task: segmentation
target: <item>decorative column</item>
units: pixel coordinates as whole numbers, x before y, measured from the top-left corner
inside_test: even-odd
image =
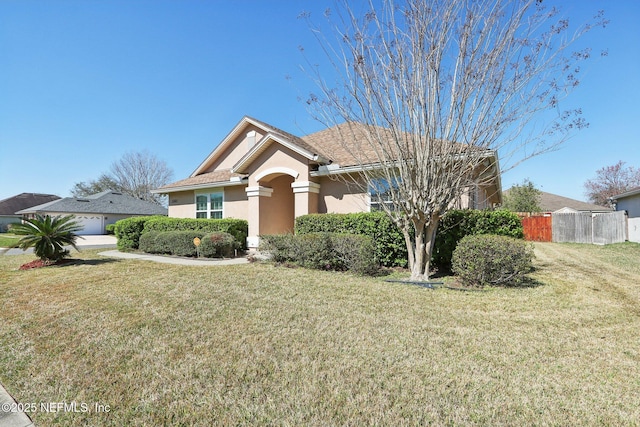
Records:
[[[270,197],[273,192],[272,188],[260,186],[256,186],[252,187],[248,187],[245,189],[248,199],[248,228],[247,247],[250,249],[257,249],[259,244],[260,226],[260,199],[263,197]]]
[[[308,181],[303,181],[301,182],[293,182],[291,186],[293,190],[295,201],[295,217],[318,212],[318,201],[320,188],[320,184]]]

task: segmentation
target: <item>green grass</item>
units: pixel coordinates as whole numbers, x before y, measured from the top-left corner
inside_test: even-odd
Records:
[[[1,234],[0,235],[0,248],[13,247],[19,241],[20,237],[18,236],[13,235],[11,234],[3,233]]]
[[[77,265],[17,272],[19,266],[34,256],[0,256],[0,301],[3,307],[0,328],[0,380],[19,402],[83,402],[93,409],[86,413],[33,413],[37,426],[62,425],[130,426],[167,425],[463,425],[637,425],[640,418],[640,245],[628,244],[607,246],[536,244],[537,269],[532,278],[540,285],[521,289],[494,288],[479,292],[435,290],[342,274],[256,264],[222,267],[185,267],[98,257],[95,251],[82,251]],[[93,413],[94,403],[110,406],[109,413]]]

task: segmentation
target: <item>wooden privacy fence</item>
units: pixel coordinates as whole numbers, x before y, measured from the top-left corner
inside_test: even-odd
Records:
[[[529,241],[550,242],[552,241],[552,219],[550,215],[545,216],[530,216],[521,218],[522,222],[525,240]]]
[[[529,241],[550,242],[561,242],[606,244],[624,242],[627,238],[627,220],[624,212],[596,213],[587,212],[542,214],[533,214],[519,213],[522,222],[525,240]]]
[[[598,244],[607,244],[623,242],[626,240],[626,219],[625,212],[619,211],[620,212],[598,213],[593,214],[589,212],[567,213],[552,213],[552,242],[558,242],[589,243]]]

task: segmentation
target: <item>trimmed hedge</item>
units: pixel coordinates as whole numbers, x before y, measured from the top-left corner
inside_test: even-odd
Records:
[[[139,241],[142,234],[152,231],[197,231],[201,232],[200,238],[208,233],[219,232],[223,232],[231,234],[236,240],[242,249],[246,249],[246,240],[248,232],[248,223],[246,220],[232,219],[206,219],[172,218],[161,216],[146,216],[144,217],[134,217],[121,220],[116,222],[114,231],[118,240],[117,245],[119,250],[134,250],[139,248]]]
[[[373,212],[369,213],[343,214],[315,214],[307,215],[296,218],[295,230],[296,234],[304,234],[321,232],[342,233],[365,235],[372,239],[376,258],[380,264],[386,267],[406,267],[408,263],[405,240],[398,228],[384,212]],[[450,210],[441,220],[436,237],[432,258],[433,264],[441,268],[450,269],[453,252],[458,242],[466,235],[485,234],[494,234],[520,238],[524,237],[521,221],[517,215],[506,210],[484,211],[464,209],[466,210]]]
[[[472,286],[499,285],[512,286],[522,284],[527,273],[532,270],[533,248],[531,244],[512,237],[484,234],[467,236],[461,239],[454,251],[452,260],[453,270],[464,284]]]
[[[522,239],[524,235],[521,220],[516,214],[505,210],[485,211],[464,209],[462,210],[451,210],[441,219],[436,237],[432,258],[433,263],[442,268],[451,269],[453,252],[461,239],[469,235],[490,234],[499,235]]]
[[[167,254],[186,257],[197,257],[197,248],[193,241],[197,237],[202,238],[202,232],[196,231],[167,231],[165,232],[151,232],[145,233],[140,237],[139,248],[144,252],[156,254]]]
[[[374,245],[369,237],[360,235],[331,233],[309,233],[296,235],[289,234],[283,235],[267,235],[261,236],[261,250],[268,251],[275,262],[282,263],[291,263],[308,268],[324,270],[351,271],[358,274],[374,274],[380,268],[374,254]]]
[[[244,220],[228,218],[226,219],[203,219],[181,218],[155,217],[145,223],[143,232],[158,231],[199,231],[205,234],[216,232],[223,232],[232,235],[242,248],[246,250],[246,240],[248,233],[248,222]]]
[[[227,233],[217,232],[205,234],[200,231],[185,230],[187,231],[152,231],[143,233],[140,238],[139,243],[139,249],[145,252],[155,254],[164,254],[187,257],[195,257],[200,256],[208,258],[235,257],[235,251],[240,246],[233,236]],[[202,240],[199,247],[195,247],[194,240],[196,237]]]
[[[144,228],[146,222],[154,219],[165,218],[161,216],[143,216],[139,217],[132,217],[120,220],[115,223],[114,233],[117,238],[117,246],[119,250],[134,250],[139,248],[139,240]]]
[[[406,267],[408,262],[405,240],[399,229],[384,212],[373,212],[369,213],[339,214],[311,214],[298,217],[295,222],[295,233],[299,235],[325,232],[343,234],[351,234],[368,236],[372,241],[375,258],[381,265],[388,267]]]

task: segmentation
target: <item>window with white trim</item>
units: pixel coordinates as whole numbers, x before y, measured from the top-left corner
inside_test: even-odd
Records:
[[[196,218],[204,218],[219,219],[223,218],[224,192],[214,192],[212,193],[206,193],[196,194]]]
[[[370,211],[376,211],[383,210],[383,204],[387,206],[387,209],[394,210],[394,207],[390,192],[391,188],[387,180],[382,178],[372,180],[369,186],[369,199]],[[394,183],[394,188],[398,185]]]

